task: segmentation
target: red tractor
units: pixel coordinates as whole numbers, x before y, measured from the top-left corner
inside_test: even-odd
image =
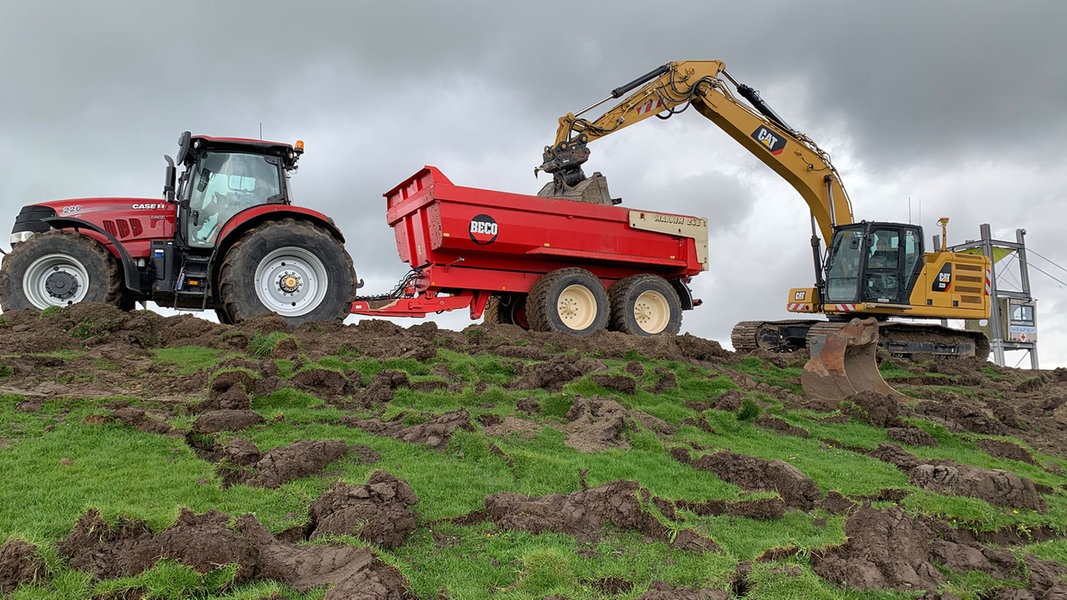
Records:
[[[330,218],[319,212],[291,205],[288,181],[303,151],[302,141],[294,145],[248,139],[193,136],[187,131],[180,136],[177,163],[168,156],[164,200],[135,198],[85,198],[53,201],[24,206],[17,218],[11,238],[13,248],[0,265],[0,305],[5,310],[42,309],[85,301],[106,302],[129,310],[136,302],[155,301],[159,306],[195,310],[214,309],[222,322],[229,323],[272,311],[293,325],[307,321],[343,319],[348,314],[355,294],[355,273],[341,233]]]
[[[395,234],[399,255],[412,269],[391,294],[356,298],[357,280],[342,234],[327,215],[291,204],[287,177],[295,170],[304,146],[256,140],[194,136],[187,132],[180,137],[177,162],[169,158],[163,199],[103,198],[59,200],[24,206],[12,231],[12,249],[0,266],[0,306],[4,310],[49,308],[87,301],[110,303],[126,310],[149,299],[160,306],[184,310],[215,310],[221,322],[232,323],[273,311],[292,325],[310,321],[340,320],[351,314],[392,317],[419,317],[448,310],[469,309],[471,318],[581,335],[608,328],[639,335],[679,332],[682,312],[699,304],[686,284],[708,264],[706,219],[592,203],[456,186],[435,167],[426,167],[386,194],[386,217]]]

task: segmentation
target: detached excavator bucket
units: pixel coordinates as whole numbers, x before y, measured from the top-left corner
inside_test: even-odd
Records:
[[[875,318],[853,319],[842,327],[830,329],[824,337],[820,334],[813,335],[809,340],[810,360],[805,364],[801,378],[802,387],[809,398],[825,401],[834,405],[848,397],[861,392],[874,392],[900,399],[907,397],[893,388],[881,377],[876,360],[879,326]]]

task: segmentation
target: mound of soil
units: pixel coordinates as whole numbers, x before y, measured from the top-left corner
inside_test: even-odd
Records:
[[[45,583],[49,580],[44,560],[34,554],[37,550],[36,546],[22,540],[11,538],[0,547],[0,593],[9,593],[22,584]]]
[[[567,434],[566,445],[582,452],[594,452],[612,448],[630,448],[629,442],[625,440],[626,421],[629,411],[616,401],[597,397],[585,398],[579,397],[572,405],[567,415],[568,424],[561,429]]]
[[[345,425],[363,430],[376,435],[390,437],[411,443],[425,445],[435,449],[442,449],[447,446],[451,436],[457,429],[473,431],[470,415],[466,409],[462,409],[445,413],[426,423],[405,427],[401,422],[386,422],[374,419],[362,419],[351,417],[341,417],[339,422]]]
[[[416,527],[417,512],[408,507],[418,504],[418,499],[411,487],[405,482],[384,471],[377,471],[371,475],[367,484],[359,486],[335,486],[312,504],[310,510],[311,523],[309,539],[332,535],[352,535],[387,549],[393,549],[401,547]]]
[[[690,465],[696,469],[713,472],[725,481],[735,484],[747,490],[777,491],[787,506],[804,510],[810,510],[821,496],[817,484],[793,465],[781,460],[767,461],[759,458],[726,451],[719,451],[712,454],[704,455],[691,461]]]
[[[898,401],[893,396],[869,391],[850,396],[840,403],[841,412],[858,420],[877,427],[896,427],[902,424],[901,419],[902,412]]]
[[[1032,481],[1027,478],[1002,470],[989,470],[950,461],[937,461],[932,464],[920,464],[909,470],[908,475],[912,484],[920,488],[933,490],[948,494],[979,498],[998,506],[1028,509],[1045,513],[1048,509],[1047,504],[1038,493]]]
[[[1037,462],[1029,451],[1016,444],[1006,441],[990,439],[979,439],[975,443],[991,456],[1009,459],[1036,465]]]
[[[887,429],[886,434],[889,438],[911,446],[925,446],[929,447],[936,446],[940,443],[932,436],[921,429],[911,427],[891,427]]]
[[[262,456],[254,444],[245,440],[238,439],[233,441],[225,448],[223,460],[217,465],[217,469],[223,480],[224,488],[241,483],[253,487],[276,488],[290,481],[319,473],[330,463],[343,457],[349,448],[344,441],[296,441],[289,445],[273,449]]]
[[[248,409],[221,409],[204,412],[193,422],[190,433],[200,435],[216,433],[227,431],[238,431],[262,424],[266,421],[260,414]]]
[[[245,515],[231,525],[231,517],[215,510],[199,515],[183,509],[175,524],[154,535],[143,522],[122,520],[114,528],[107,525],[96,510],[91,510],[79,520],[74,529],[60,545],[60,553],[73,568],[87,571],[99,579],[136,575],[150,568],[161,558],[170,558],[202,574],[226,565],[237,564],[236,583],[246,583],[255,579],[269,579],[281,582],[303,592],[330,584],[326,599],[337,600],[344,598],[405,600],[412,597],[407,591],[407,580],[394,568],[383,564],[370,549],[337,544],[299,545],[278,540],[251,515]]]
[[[593,398],[577,397],[567,414],[568,423],[560,428],[566,435],[566,445],[582,452],[596,452],[611,448],[630,448],[625,433],[628,429],[635,430],[642,427],[661,435],[671,435],[674,431],[673,427],[662,420],[637,410],[629,410],[614,400],[594,396]]]
[[[495,493],[485,499],[485,512],[489,520],[503,529],[524,531],[533,534],[550,532],[571,534],[582,540],[597,540],[606,524],[638,531],[652,539],[671,542],[670,531],[645,507],[655,500],[634,481],[615,481],[587,490],[566,495],[554,494],[534,498],[512,493]],[[720,548],[712,541],[690,531],[683,540],[691,547],[697,546],[703,551],[717,552]]]
[[[559,391],[564,385],[589,373],[608,369],[602,362],[595,360],[582,358],[576,359],[570,356],[562,355],[545,362],[526,367],[520,377],[512,384],[512,389],[523,390],[541,389],[551,391]]]
[[[1029,595],[1004,597],[1053,598],[1057,594],[1067,593],[1067,585],[1061,579],[1067,569],[1055,563],[1026,556],[1021,564],[1011,551],[986,547],[942,527],[936,528],[921,520],[908,516],[901,508],[875,509],[861,508],[846,521],[845,530],[848,541],[843,545],[813,553],[811,559],[812,568],[822,577],[850,588],[865,590],[880,589],[924,590],[933,591],[948,579],[935,565],[957,572],[980,571],[998,579],[1013,578],[1027,580],[1026,573],[1030,573]]]

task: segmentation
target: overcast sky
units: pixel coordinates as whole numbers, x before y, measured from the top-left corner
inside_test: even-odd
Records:
[[[21,205],[50,199],[107,195],[160,197],[165,153],[174,155],[179,132],[306,141],[307,151],[293,182],[298,202],[332,215],[346,236],[366,293],[386,292],[403,273],[380,195],[426,164],[436,165],[457,184],[533,194],[546,182],[532,177],[543,147],[552,141],[559,115],[585,107],[655,66],[674,60],[723,59],[734,77],[754,87],[788,123],[809,135],[831,154],[852,199],[857,219],[917,222],[933,236],[938,217],[949,216],[949,243],[976,239],[982,222],[1000,239],[1014,240],[1017,227],[1027,231],[1033,293],[1038,299],[1041,368],[1067,366],[1067,271],[1067,169],[1066,1],[1002,1],[968,0],[677,2],[490,1],[382,2],[69,1],[3,0],[0,32],[4,87],[0,99],[0,212],[12,222]],[[684,316],[684,330],[729,345],[729,330],[737,320],[791,317],[784,309],[788,288],[813,283],[806,207],[795,191],[698,113],[689,111],[667,121],[651,120],[594,144],[586,172],[602,171],[625,206],[708,216],[711,226],[711,268],[692,285],[705,304]],[[1000,286],[1018,289],[1017,269],[1007,268]],[[442,326],[462,328],[467,314],[440,317]],[[1024,353],[1008,353],[1008,364],[1030,365]]]

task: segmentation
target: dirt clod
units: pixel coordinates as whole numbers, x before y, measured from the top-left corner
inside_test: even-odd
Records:
[[[696,469],[713,472],[725,481],[732,483],[749,490],[777,491],[788,506],[805,510],[810,510],[821,495],[814,482],[793,465],[780,460],[768,461],[754,457],[726,451],[721,451],[699,457],[690,464]]]
[[[331,535],[354,535],[370,543],[389,549],[401,547],[416,526],[417,513],[409,507],[418,503],[418,499],[411,487],[405,482],[383,471],[373,473],[366,484],[361,486],[336,486],[315,501],[310,507],[311,525],[310,539]]]
[[[35,554],[37,550],[36,546],[25,541],[13,538],[6,541],[0,548],[0,593],[9,593],[22,584],[46,583],[49,579],[44,560]]]

